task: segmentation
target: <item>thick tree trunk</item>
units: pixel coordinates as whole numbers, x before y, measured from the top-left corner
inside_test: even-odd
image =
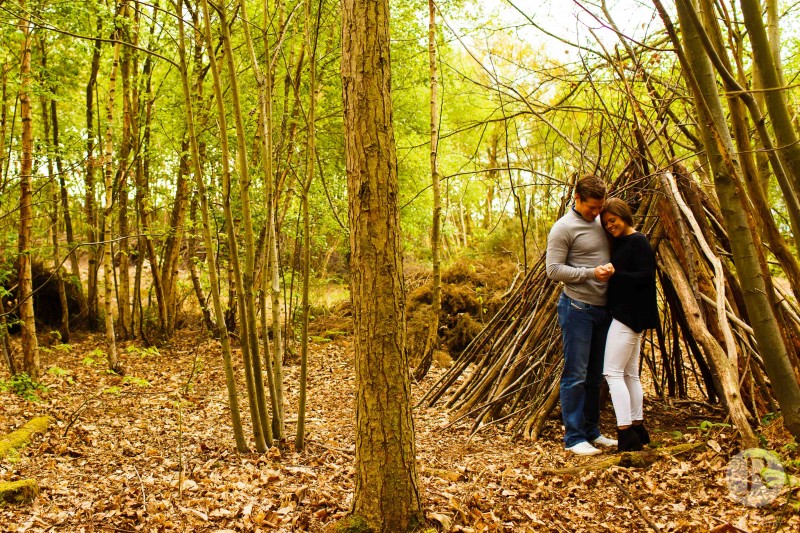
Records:
[[[31,58],[32,30],[30,20],[19,19],[18,27],[23,36],[20,72],[21,85],[19,91],[20,112],[22,131],[21,137],[22,145],[22,155],[20,165],[20,207],[18,288],[19,312],[22,328],[23,369],[33,379],[39,378],[40,362],[33,303],[33,298],[31,264],[33,251],[32,234],[33,215],[32,202],[33,130],[31,100]],[[21,8],[25,10],[25,4],[21,1]]]
[[[699,30],[697,35],[703,44],[709,57],[722,77],[729,94],[728,101],[734,136],[739,154],[742,173],[754,208],[763,222],[759,229],[790,280],[795,295],[800,297],[800,266],[778,229],[773,217],[763,185],[768,180],[759,176],[759,168],[754,160],[749,131],[744,108],[749,107],[763,146],[767,147],[779,182],[783,184],[786,180],[783,165],[773,153],[773,148],[755,100],[733,77],[731,64],[725,51],[721,33],[717,21],[708,11],[712,9],[709,0],[703,0],[705,27],[693,10],[685,12]],[[799,235],[800,225],[800,206],[796,205],[796,197],[788,184],[780,186],[789,194],[784,196],[794,234]],[[747,204],[743,202],[743,208],[748,208]]]
[[[353,514],[364,518],[368,526],[379,532],[403,532],[411,529],[422,520],[417,474],[407,355],[405,351],[403,273],[399,223],[397,162],[392,121],[389,38],[389,1],[344,0],[342,4],[342,72],[346,159],[348,183],[351,259],[351,298],[354,314],[356,386],[356,472]]]

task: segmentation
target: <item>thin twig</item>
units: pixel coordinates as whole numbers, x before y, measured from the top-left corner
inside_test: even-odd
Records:
[[[143,502],[143,508],[145,513],[147,512],[146,497],[145,488],[140,474],[135,464],[133,466],[140,483],[141,490]]]
[[[644,511],[641,507],[636,501],[631,494],[620,482],[614,475],[612,471],[607,471],[610,478],[616,485],[620,490],[629,500],[642,517],[648,524],[656,533],[660,533],[660,529],[656,523],[644,513]]]

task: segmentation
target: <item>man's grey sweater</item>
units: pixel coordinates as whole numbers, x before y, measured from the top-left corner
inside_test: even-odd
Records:
[[[602,282],[595,279],[594,268],[608,263],[610,259],[609,243],[599,216],[592,222],[587,221],[573,208],[554,224],[548,236],[546,256],[546,274],[551,280],[565,282],[564,293],[571,298],[591,305],[606,306],[607,282]]]

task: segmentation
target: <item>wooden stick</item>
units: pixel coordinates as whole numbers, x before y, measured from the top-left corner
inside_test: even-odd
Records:
[[[646,515],[640,505],[636,501],[630,493],[619,481],[613,474],[613,473],[609,471],[608,474],[611,479],[617,486],[620,490],[629,500],[633,505],[642,517],[648,524],[656,533],[660,533],[660,529],[654,521]]]

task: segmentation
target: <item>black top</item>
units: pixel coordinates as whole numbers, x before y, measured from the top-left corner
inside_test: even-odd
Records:
[[[615,272],[608,282],[608,307],[613,318],[624,324],[637,333],[649,328],[655,328],[659,321],[655,277],[655,255],[645,235],[639,232],[628,235],[614,238],[611,259]]]

